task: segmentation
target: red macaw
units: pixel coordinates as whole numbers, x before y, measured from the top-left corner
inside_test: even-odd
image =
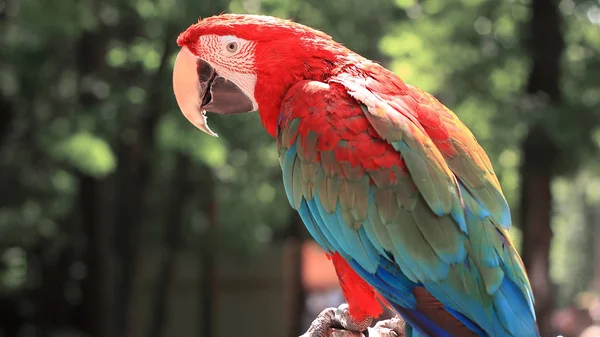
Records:
[[[346,48],[322,32],[291,21],[266,16],[225,14],[201,20],[179,35],[177,42],[181,48],[174,69],[174,90],[179,107],[190,122],[211,135],[216,135],[207,127],[205,111],[228,114],[259,110],[261,120],[268,133],[276,138],[287,196],[292,207],[298,211],[309,232],[333,260],[354,323],[382,312],[381,304],[390,306],[406,321],[406,336],[450,337],[454,336],[539,337],[534,311],[532,290],[522,262],[509,237],[510,211],[489,159],[472,134],[456,115],[428,93],[404,82],[392,72]]]

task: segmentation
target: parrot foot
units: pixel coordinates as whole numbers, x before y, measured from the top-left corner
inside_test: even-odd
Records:
[[[377,322],[374,327],[370,327],[374,317],[368,317],[359,322],[354,321],[350,315],[347,304],[343,304],[336,308],[328,308],[322,311],[312,323],[306,332],[301,337],[404,337],[404,321],[399,316],[381,321]]]
[[[373,321],[373,317],[368,317],[359,322],[355,322],[351,317],[349,313],[347,304],[343,304],[336,308],[328,308],[323,310],[312,323],[308,330],[301,337],[364,337],[364,333]]]
[[[404,322],[400,317],[396,317],[378,322],[372,329],[370,326],[373,321],[373,317],[368,317],[361,321],[357,322],[353,320],[349,313],[347,304],[343,304],[337,308],[328,308],[322,311],[312,323],[307,332],[299,337],[395,337],[404,337]]]
[[[335,321],[340,324],[337,326],[347,330],[357,332],[362,332],[368,329],[375,318],[368,316],[361,321],[357,321],[352,318],[349,311],[348,305],[344,303],[337,308],[335,314]]]

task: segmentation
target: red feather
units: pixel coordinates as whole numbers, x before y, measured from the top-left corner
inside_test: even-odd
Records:
[[[348,305],[348,309],[352,318],[359,323],[367,317],[378,318],[383,312],[383,305],[387,306],[387,302],[367,283],[359,276],[354,271],[338,252],[327,255],[333,262],[340,284],[343,293]]]
[[[376,132],[361,109],[358,105],[350,105],[340,108],[339,103],[354,100],[337,83],[327,84],[322,85],[336,88],[329,91],[328,98],[313,99],[310,93],[301,97],[286,97],[288,104],[293,104],[294,108],[281,115],[280,123],[284,125],[297,118],[302,120],[298,132],[303,139],[308,139],[307,134],[311,132],[319,136],[319,140],[316,147],[319,152],[333,150],[337,162],[346,162],[359,169],[361,173],[365,170],[376,170],[393,167],[400,172],[406,172],[406,165],[401,155],[389,143],[378,136],[372,137]],[[346,142],[347,146],[339,146],[339,139],[350,140]],[[390,178],[392,182],[394,178],[391,174]],[[288,148],[292,144],[285,144]],[[319,110],[323,113],[314,113]]]

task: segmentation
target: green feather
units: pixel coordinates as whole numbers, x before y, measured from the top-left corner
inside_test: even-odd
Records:
[[[298,139],[297,151],[298,155],[303,161],[307,161],[316,162],[317,158],[317,149],[316,147],[318,139],[318,135],[312,131],[310,131],[304,136],[301,135]]]
[[[396,199],[398,207],[407,211],[411,211],[415,209],[417,202],[419,198],[419,192],[416,185],[406,174],[404,178],[399,179],[394,189],[395,191]]]
[[[389,178],[392,174],[392,170],[388,168],[380,168],[382,169],[371,171],[370,170],[369,174],[374,183],[377,187],[382,188],[391,187],[395,185],[395,181]]]
[[[332,151],[321,151],[321,163],[323,167],[325,174],[330,177],[335,176],[341,176],[343,172],[339,162],[335,157],[335,153]]]
[[[320,168],[317,171],[316,175],[316,179],[317,193],[322,203],[324,209],[329,213],[335,212],[337,204],[340,187],[339,179],[336,177],[326,177],[324,170]]]
[[[391,238],[380,216],[381,213],[378,211],[378,207],[376,203],[371,203],[368,208],[368,214],[369,224],[379,243],[385,250],[390,252],[394,252],[394,246],[392,242]]]
[[[293,202],[292,206],[295,209],[299,209],[300,205],[302,201],[303,193],[303,189],[302,187],[303,183],[302,178],[302,174],[300,160],[297,156],[295,156],[292,171],[292,188]]]
[[[315,186],[316,182],[316,172],[319,166],[318,163],[312,162],[305,160],[300,159],[300,164],[303,184],[302,185],[302,193],[307,200],[312,200],[314,193]]]
[[[287,124],[287,128],[286,126],[282,131],[281,142],[282,140],[282,146],[286,147],[286,148],[291,146],[296,139],[298,135],[298,129],[300,124],[300,120],[299,118],[295,118]]]
[[[447,216],[440,217],[434,214],[424,202],[419,202],[412,213],[415,221],[423,236],[427,242],[442,260],[446,263],[456,263],[461,262],[465,258],[466,252],[464,249],[464,241],[467,237],[460,230],[456,223],[451,217]]]
[[[464,263],[452,265],[452,266],[448,275],[448,283],[452,285],[458,292],[468,294],[470,300],[482,303],[484,308],[491,308],[493,299],[491,295],[488,294],[484,286],[478,269],[473,263],[472,259],[470,257],[468,265]],[[460,306],[460,302],[453,303],[460,308],[462,312],[469,312],[469,308]],[[468,244],[464,245],[469,253],[469,246]],[[489,314],[490,309],[486,310]]]
[[[401,210],[396,222],[392,223],[387,223],[385,226],[394,245],[394,257],[400,256],[404,254],[410,255],[410,260],[416,262],[410,265],[406,264],[402,270],[411,270],[419,280],[425,280],[438,281],[444,279],[447,275],[448,270],[446,265],[439,258],[432,248],[427,242],[421,233],[413,217],[412,213]]]
[[[349,163],[341,163],[341,167],[344,173],[346,179],[350,181],[355,181],[360,180],[362,176],[363,177],[364,173],[363,169],[361,167],[357,166],[353,166]]]
[[[374,190],[374,199],[378,209],[378,213],[383,223],[390,223],[396,221],[399,215],[399,208],[396,201],[396,196],[393,189],[388,188],[379,188]]]
[[[398,146],[414,182],[430,207],[439,215],[450,213],[452,202],[452,197],[451,188],[455,188],[454,183],[446,173],[431,164],[427,157],[422,153],[406,145]]]
[[[352,181],[345,180],[343,184],[340,184],[340,192],[339,196],[340,200],[340,206],[343,212],[349,213],[350,217],[347,222],[351,227],[356,229],[360,227],[366,218],[367,212],[369,192],[369,177],[366,175],[362,175],[359,179]]]

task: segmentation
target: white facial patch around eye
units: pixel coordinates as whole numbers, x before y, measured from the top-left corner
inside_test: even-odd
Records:
[[[200,43],[208,47],[204,49],[207,54],[204,60],[210,64],[220,76],[236,84],[252,102],[254,111],[258,109],[258,105],[254,97],[254,93],[256,85],[257,76],[252,67],[254,66],[254,55],[253,48],[245,48],[252,42],[231,35],[227,36],[209,35],[201,37]],[[238,42],[237,50],[234,52],[227,51],[227,45],[232,42]]]

